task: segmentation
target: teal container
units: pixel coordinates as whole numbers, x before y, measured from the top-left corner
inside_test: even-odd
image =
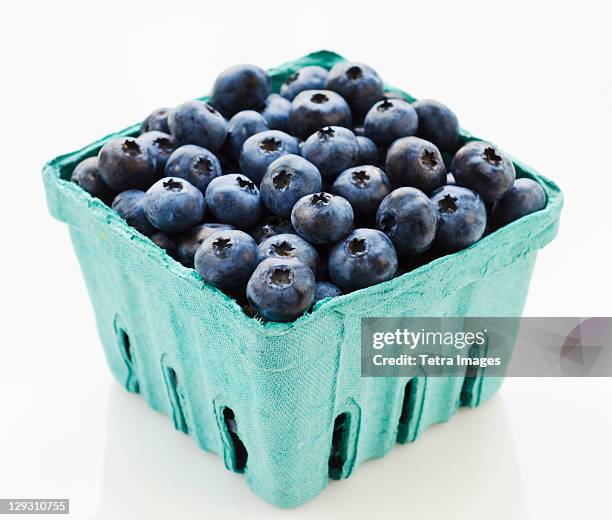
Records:
[[[140,393],[151,407],[170,416],[175,428],[191,435],[202,449],[219,454],[228,470],[245,473],[247,484],[262,498],[281,507],[295,507],[317,496],[332,478],[347,478],[362,461],[386,455],[397,443],[413,442],[429,425],[449,420],[460,406],[474,407],[492,397],[502,380],[471,373],[470,377],[362,378],[360,374],[360,318],[370,316],[521,316],[537,251],[556,236],[563,195],[555,184],[515,160],[518,175],[538,180],[549,197],[546,208],[496,231],[464,251],[441,258],[390,281],[316,304],[314,310],[292,323],[262,323],[245,315],[237,303],[203,281],[194,270],[183,267],[147,238],[126,224],[115,212],[68,180],[78,161],[96,154],[106,139],[137,133],[138,124],[75,152],[55,158],[44,166],[43,175],[50,213],[68,226],[95,312],[99,332],[109,365],[116,379],[129,391]],[[344,58],[322,50],[269,71],[276,91],[287,76],[304,65],[330,66]],[[476,139],[463,131],[463,141]]]

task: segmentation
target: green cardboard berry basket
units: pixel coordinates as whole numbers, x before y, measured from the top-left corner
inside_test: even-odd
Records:
[[[57,157],[44,166],[43,174],[49,208],[53,217],[67,223],[93,305],[108,363],[116,379],[129,391],[140,393],[151,407],[170,416],[175,428],[191,435],[202,449],[219,454],[228,470],[245,474],[247,484],[262,498],[281,507],[295,507],[317,496],[332,478],[347,478],[362,461],[383,456],[397,444],[414,441],[429,425],[449,420],[460,406],[476,407],[493,395],[501,383],[501,378],[466,377],[362,378],[360,374],[360,317],[374,316],[521,316],[537,251],[556,236],[563,195],[555,184],[515,160],[517,175],[533,178],[544,187],[548,200],[546,208],[503,227],[467,249],[432,262],[385,283],[318,303],[312,312],[289,324],[259,322],[246,316],[237,303],[203,281],[195,271],[179,264],[105,205],[68,180],[73,169],[80,160],[96,154],[104,142],[112,137],[137,134],[138,124],[100,140],[76,152]],[[343,57],[322,50],[269,71],[275,92],[289,74],[306,65],[332,66]],[[464,142],[475,138],[462,132]],[[400,92],[410,102],[415,98]]]

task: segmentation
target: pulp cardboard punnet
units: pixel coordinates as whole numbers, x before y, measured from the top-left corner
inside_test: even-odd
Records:
[[[50,213],[68,226],[94,309],[98,330],[112,374],[128,391],[139,392],[151,407],[171,417],[174,427],[192,436],[202,449],[219,454],[229,470],[246,473],[246,483],[262,498],[281,507],[295,507],[317,496],[332,478],[346,478],[363,461],[387,454],[396,444],[414,441],[429,425],[449,420],[460,406],[475,407],[490,398],[501,385],[501,378],[483,377],[482,371],[474,377],[361,378],[360,318],[371,316],[521,316],[537,252],[556,236],[563,198],[557,185],[515,160],[517,176],[533,178],[543,186],[548,199],[546,208],[497,230],[467,249],[436,260],[382,284],[323,301],[293,323],[263,323],[247,316],[236,302],[203,281],[193,269],[185,268],[119,217],[113,210],[69,180],[73,168],[84,158],[95,155],[108,138],[138,134],[137,124],[74,152],[54,159],[44,166],[43,176]],[[275,92],[289,74],[306,65],[332,66],[344,58],[334,53],[322,50],[268,71]],[[476,138],[462,130],[463,143]],[[329,466],[333,438],[333,465]],[[412,97],[393,88],[411,102]]]

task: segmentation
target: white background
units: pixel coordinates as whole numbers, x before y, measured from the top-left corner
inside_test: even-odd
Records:
[[[559,183],[567,197],[559,237],[538,256],[525,315],[612,316],[611,172],[612,104],[610,15],[603,2],[418,2],[239,2],[109,2],[5,2],[0,9],[2,186],[0,190],[2,328],[0,369],[0,497],[70,497],[72,518],[383,518],[534,518],[611,518],[609,495],[612,463],[612,380],[507,380],[498,396],[479,410],[459,413],[450,423],[434,427],[413,445],[396,448],[387,458],[365,463],[346,481],[332,483],[315,501],[287,513],[265,503],[250,492],[242,478],[225,471],[219,458],[200,451],[191,439],[174,431],[167,418],[148,409],[138,396],[128,395],[110,377],[97,336],[93,314],[65,226],[48,217],[40,176],[42,162],[142,119],[153,107],[170,106],[207,92],[219,70],[236,63],[249,62],[267,68],[324,47],[374,66],[385,80],[420,97],[434,97],[454,108],[464,127],[493,141]]]

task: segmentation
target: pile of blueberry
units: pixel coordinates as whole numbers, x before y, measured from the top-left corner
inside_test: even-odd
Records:
[[[384,282],[434,258],[466,248],[492,230],[546,206],[546,196],[540,184],[527,178],[516,179],[513,163],[490,142],[472,141],[460,147],[458,119],[445,105],[429,99],[409,103],[400,96],[383,90],[383,83],[376,71],[362,63],[340,62],[329,71],[317,66],[304,67],[289,76],[277,94],[270,92],[270,80],[265,71],[253,65],[239,65],[222,72],[216,80],[209,103],[197,100],[153,111],[142,124],[139,137],[124,137],[108,141],[95,157],[84,160],[73,170],[72,181],[107,203],[130,224],[187,267],[195,267],[202,279],[233,297],[251,314],[272,321],[292,321],[323,299]]]

